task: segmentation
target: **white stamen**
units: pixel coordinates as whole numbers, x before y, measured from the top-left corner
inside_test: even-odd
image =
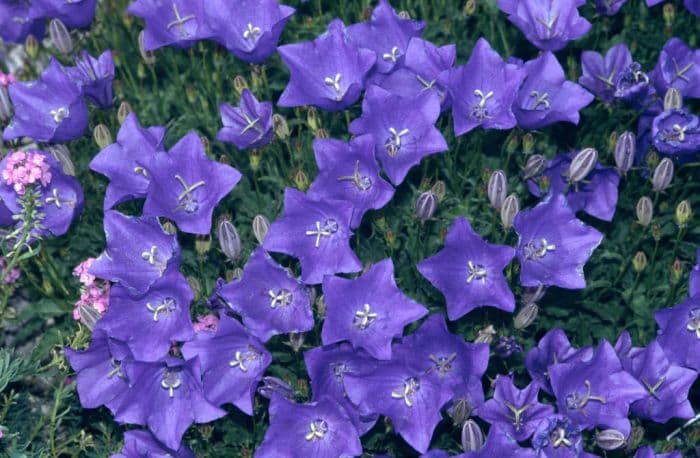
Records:
[[[467,278],[467,282],[470,283],[475,280],[481,280],[482,284],[485,284],[485,279],[487,275],[487,272],[483,266],[475,264],[470,260],[468,263],[468,272],[469,274]]]
[[[384,53],[383,56],[383,60],[387,61],[391,61],[394,63],[398,62],[397,61],[399,49],[398,47],[394,46],[392,48],[390,53]]]
[[[342,99],[341,89],[340,82],[341,78],[341,74],[337,73],[334,78],[328,77],[324,77],[324,83],[329,86],[330,86],[335,90],[336,94],[336,100],[339,101]]]
[[[395,399],[403,399],[406,406],[410,408],[413,404],[412,398],[420,388],[420,384],[418,380],[414,377],[410,377],[404,381],[403,386],[396,389],[391,392],[391,397]]]
[[[331,236],[333,232],[329,231],[325,226],[322,229],[320,221],[315,221],[316,229],[314,230],[307,230],[304,235],[311,236],[316,236],[315,245],[316,248],[319,248],[320,244],[321,237],[326,236]]]
[[[532,91],[530,94],[531,97],[535,98],[535,103],[532,109],[537,109],[538,105],[543,105],[545,110],[551,109],[550,108],[550,103],[548,100],[548,93],[545,93],[547,92],[541,94],[540,95],[538,91]]]
[[[353,321],[353,325],[361,330],[368,328],[371,324],[375,322],[379,314],[370,311],[370,304],[364,304],[362,310],[356,311],[354,317]]]
[[[262,33],[261,29],[259,27],[255,26],[254,26],[250,23],[247,24],[247,29],[244,31],[243,35],[244,39],[250,39],[254,44],[256,35],[261,35]]]
[[[50,113],[53,118],[54,122],[58,124],[62,122],[69,114],[69,110],[65,107],[61,107],[54,110],[51,110]]]
[[[309,424],[310,432],[305,435],[305,439],[308,441],[313,441],[323,439],[325,435],[328,430],[328,426],[326,422],[321,419],[317,419]]]
[[[181,37],[187,37],[188,35],[183,26],[186,22],[195,18],[195,15],[191,14],[184,17],[181,17],[176,4],[173,2],[172,7],[176,20],[172,21],[166,25],[168,30],[176,26],[177,26]]]

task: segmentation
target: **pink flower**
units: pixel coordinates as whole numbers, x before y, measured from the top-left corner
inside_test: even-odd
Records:
[[[19,278],[21,273],[20,268],[14,267],[7,273],[5,279],[4,277],[3,283],[7,285],[15,283]],[[0,271],[4,271],[6,264],[6,258],[2,257],[0,260]]]
[[[100,315],[104,315],[108,309],[109,305],[109,292],[110,288],[109,283],[95,282],[93,277],[93,283],[82,288],[79,300],[74,304],[73,317],[76,321],[81,319],[80,311],[81,307],[90,307],[97,311]],[[81,263],[76,269],[82,265],[85,263]]]
[[[10,184],[18,195],[23,195],[26,191],[26,186],[38,183],[45,187],[49,184],[52,176],[50,170],[50,166],[43,153],[37,151],[33,152],[16,151],[11,153],[7,160],[5,169],[2,172],[2,177],[9,186]]]
[[[10,74],[6,74],[1,71],[0,72],[0,87],[7,87],[12,84],[14,84],[17,80],[15,75],[11,73]]]
[[[201,315],[197,317],[197,322],[193,324],[194,332],[204,332],[202,331],[210,332],[214,332],[218,329],[219,318],[215,315],[209,314],[203,316]]]
[[[87,287],[91,286],[95,281],[95,276],[89,273],[89,270],[96,258],[87,258],[77,266],[73,269],[73,275],[79,277],[80,283]]]

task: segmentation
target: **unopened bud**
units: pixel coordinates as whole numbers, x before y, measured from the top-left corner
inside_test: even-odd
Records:
[[[240,237],[233,223],[227,219],[221,219],[218,229],[218,239],[220,248],[226,257],[232,261],[236,261],[241,255],[241,242]]]
[[[93,131],[93,136],[96,143],[99,148],[103,149],[112,144],[113,142],[112,136],[107,126],[103,124],[98,124]]]
[[[177,233],[177,228],[173,222],[168,220],[168,221],[163,222],[162,225],[163,231],[167,234],[172,235]]]
[[[316,306],[317,314],[320,319],[324,319],[326,312],[326,308],[325,297],[324,295],[320,295],[315,301]],[[316,291],[312,289],[311,291]]]
[[[634,426],[631,430],[630,434],[627,439],[626,449],[631,451],[637,449],[643,438],[645,430],[640,426]]]
[[[635,255],[632,261],[633,269],[638,273],[642,272],[646,268],[648,260],[646,255],[643,251],[638,251]]]
[[[676,221],[679,226],[683,227],[687,224],[690,219],[692,215],[692,211],[689,200],[682,200],[678,205],[675,211],[675,215]]]
[[[534,322],[537,317],[539,312],[539,308],[537,304],[533,303],[528,303],[518,312],[514,318],[514,328],[520,330],[524,329],[528,327]]]
[[[472,407],[468,398],[462,397],[455,400],[449,414],[452,419],[455,426],[459,426],[464,424],[468,420],[471,415],[472,411]]]
[[[248,88],[248,84],[245,78],[241,75],[236,75],[233,80],[233,86],[235,91],[239,97],[240,97],[243,91],[243,90]]]
[[[522,140],[523,144],[523,151],[525,154],[529,154],[533,151],[535,143],[535,140],[533,136],[530,132],[529,132],[524,135]]]
[[[484,328],[478,331],[477,336],[474,342],[479,343],[483,343],[490,344],[493,340],[495,335],[497,334],[493,325],[489,325]]]
[[[662,12],[666,28],[671,28],[673,24],[675,17],[675,6],[671,3],[667,3],[663,5]]]
[[[61,53],[67,55],[73,50],[73,41],[68,30],[63,22],[59,19],[50,19],[49,26],[49,36],[56,49]]]
[[[651,233],[653,238],[656,242],[660,241],[661,237],[661,226],[657,223],[655,223],[651,225]]]
[[[252,223],[253,233],[258,243],[262,245],[264,242],[265,238],[270,226],[270,221],[263,215],[259,214],[254,217]]]
[[[228,282],[242,278],[243,274],[243,270],[239,267],[236,268],[231,270],[226,270],[224,274],[224,277],[227,283]]]
[[[52,155],[61,165],[63,170],[67,175],[74,176],[76,172],[75,167],[70,155],[70,152],[66,146],[61,144],[56,144],[48,147],[48,150]]]
[[[8,88],[0,86],[0,121],[8,120],[12,117],[13,113],[13,106],[10,99]]]
[[[317,110],[313,107],[309,107],[307,111],[307,124],[312,131],[315,131],[320,127],[318,119],[318,114]]]
[[[315,137],[315,138],[320,139],[326,139],[330,138],[330,134],[329,133],[326,129],[320,128],[314,131]]]
[[[31,34],[26,37],[24,44],[24,49],[29,58],[34,59],[38,56],[39,44],[35,36]]]
[[[653,203],[651,199],[646,196],[642,196],[639,200],[636,205],[636,212],[637,220],[639,224],[645,227],[651,223],[653,216]]]
[[[509,229],[512,227],[514,219],[520,210],[519,202],[516,194],[510,194],[504,201],[502,206],[500,210],[500,216],[502,225],[505,229]]]
[[[496,170],[491,175],[488,181],[487,190],[487,195],[491,204],[495,209],[500,210],[507,196],[507,179],[505,173],[501,170]]]
[[[515,130],[512,130],[508,137],[506,141],[506,153],[512,154],[516,152],[518,148],[520,143],[520,139]]]
[[[195,241],[195,251],[200,255],[204,255],[208,253],[211,248],[211,238],[208,234],[206,235],[200,235],[196,236]]]
[[[303,170],[298,169],[294,172],[293,179],[294,183],[297,188],[302,191],[306,191],[309,185],[309,181],[308,177]]]
[[[120,125],[124,122],[128,115],[133,111],[129,103],[125,101],[123,101],[118,108],[117,114],[117,118]]]
[[[290,345],[294,351],[294,352],[298,352],[300,350],[304,343],[305,339],[305,334],[303,333],[299,333],[293,332],[289,334],[289,339]]]
[[[145,64],[149,65],[153,65],[156,60],[154,52],[145,50],[144,39],[144,32],[145,31],[141,30],[138,36],[138,41],[139,51],[142,59]]]
[[[676,284],[680,281],[682,277],[684,272],[683,263],[680,259],[676,258],[671,267],[671,280],[672,284]]]
[[[272,116],[272,121],[273,129],[276,135],[279,139],[283,141],[290,137],[290,132],[287,121],[286,121],[285,117],[277,113]]]
[[[186,280],[193,294],[193,298],[195,301],[199,299],[201,297],[202,293],[202,289],[200,281],[196,278],[192,276],[188,276],[187,275]]]
[[[522,297],[523,304],[527,304],[539,302],[544,296],[546,289],[544,285],[540,284],[535,287],[525,287]]]
[[[101,313],[97,309],[90,305],[86,304],[82,304],[78,307],[78,311],[80,318],[80,322],[92,331],[97,321],[102,317]]]
[[[592,148],[585,148],[575,155],[570,164],[568,175],[570,183],[577,183],[585,179],[595,166],[598,159],[598,151]]]
[[[675,110],[680,110],[683,104],[683,100],[681,92],[675,87],[670,87],[666,92],[664,98],[663,105],[664,111]]]
[[[671,159],[667,158],[663,158],[654,170],[652,180],[653,190],[656,192],[660,192],[668,188],[673,178],[674,172],[674,165]]]
[[[543,155],[535,154],[529,157],[522,171],[522,176],[523,180],[528,180],[535,177],[540,175],[544,170],[547,164],[547,159]]]
[[[622,447],[626,444],[626,440],[625,435],[621,432],[617,430],[613,429],[608,429],[597,432],[595,437],[595,441],[598,446],[604,450],[615,450]]]
[[[623,175],[630,170],[634,161],[636,153],[636,138],[634,133],[627,131],[618,137],[614,151],[614,157],[617,168]]]
[[[608,150],[614,150],[616,144],[618,140],[618,136],[617,132],[613,131],[612,131],[608,137]]]
[[[294,401],[296,396],[292,387],[286,382],[279,378],[271,376],[265,376],[262,380],[262,385],[257,390],[260,395],[270,400],[275,395],[280,395],[291,401]]]
[[[433,216],[437,208],[438,202],[438,197],[433,191],[427,191],[420,194],[416,202],[415,208],[416,216],[421,222],[425,222]]]
[[[411,18],[409,11],[403,10],[398,13],[399,18],[403,19],[404,20],[410,20]]]
[[[435,184],[431,187],[431,191],[437,196],[439,202],[441,202],[444,198],[446,194],[446,185],[444,181],[440,180],[439,180],[435,182]]]
[[[473,452],[477,452],[483,448],[484,444],[484,435],[477,423],[473,420],[469,419],[463,424],[461,435],[461,442],[464,451],[468,453]]]

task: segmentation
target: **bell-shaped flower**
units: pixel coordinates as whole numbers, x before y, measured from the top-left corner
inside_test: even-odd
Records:
[[[656,66],[649,76],[653,80],[657,94],[665,94],[669,88],[675,88],[679,90],[684,98],[700,98],[700,49],[692,49],[680,38],[674,37],[665,43],[660,52]]]
[[[81,88],[83,95],[92,101],[97,106],[102,109],[106,109],[113,105],[113,89],[112,85],[115,75],[115,71],[114,62],[111,50],[107,50],[97,58],[92,57],[87,51],[82,51],[79,57],[75,57],[75,67],[66,67],[65,71],[77,86]]]
[[[572,346],[563,330],[559,328],[554,328],[546,333],[539,341],[536,347],[532,348],[527,354],[525,358],[525,365],[532,379],[539,383],[540,387],[548,393],[552,395],[552,391],[548,369],[551,365],[566,362],[577,362],[589,360],[593,354],[593,350],[590,346],[579,349]]]
[[[655,314],[655,319],[660,328],[658,333],[657,340],[670,361],[681,366],[700,371],[700,295],[696,295],[673,307],[659,310]]]
[[[209,25],[209,19],[205,13],[205,2],[201,0],[135,0],[128,8],[128,13],[143,19],[145,23],[144,36],[144,49],[148,52],[164,46],[172,46],[180,48],[187,48],[199,40],[211,38],[214,34]]]
[[[166,447],[155,438],[149,431],[139,430],[130,430],[124,432],[124,445],[120,453],[111,456],[110,458],[138,458],[143,456],[154,457],[195,458],[193,451],[185,445],[181,445],[176,451]]]
[[[239,149],[256,148],[265,146],[271,142],[273,133],[272,126],[272,102],[259,102],[248,88],[242,91],[239,107],[234,107],[226,103],[220,104],[220,111],[223,127],[217,135],[217,140],[224,142],[232,143]]]
[[[584,51],[581,57],[582,75],[579,79],[580,84],[602,100],[608,103],[612,103],[616,87],[615,81],[620,73],[632,64],[632,56],[626,44],[622,43],[610,48],[604,56],[594,51]]]
[[[61,20],[68,28],[88,28],[93,21],[95,14],[97,0],[31,0],[30,18],[35,19],[53,18]]]

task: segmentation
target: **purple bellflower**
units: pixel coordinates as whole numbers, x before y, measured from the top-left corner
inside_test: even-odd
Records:
[[[180,48],[186,48],[199,40],[211,38],[213,34],[208,22],[203,1],[175,0],[136,0],[128,8],[128,13],[143,19],[145,23],[144,36],[144,49],[148,52],[164,46],[174,46]]]
[[[241,0],[234,2],[219,0],[203,2],[207,23],[212,32],[212,38],[224,46],[239,59],[251,63],[262,63],[275,52],[279,38],[295,9],[281,4],[276,0]]]
[[[558,409],[576,423],[586,429],[598,426],[616,429],[626,436],[630,434],[631,426],[627,417],[630,404],[646,396],[646,390],[637,380],[623,369],[614,349],[607,341],[603,340],[595,351],[591,359],[587,361],[569,362],[552,365],[549,369],[549,373],[554,394],[557,400]]]
[[[608,16],[613,16],[618,13],[627,0],[595,0],[596,11],[600,14]]]
[[[117,136],[117,141],[100,151],[92,160],[90,164],[91,169],[106,176],[110,181],[105,192],[104,205],[105,210],[109,209],[118,204],[132,199],[145,197],[150,181],[150,176],[147,171],[150,166],[145,167],[138,164],[149,164],[157,151],[164,151],[163,141],[165,133],[165,127],[158,127],[142,128],[135,114],[131,112],[121,126]]]
[[[181,445],[177,450],[169,449],[159,442],[150,432],[142,430],[130,430],[124,432],[124,445],[120,453],[112,455],[110,458],[139,458],[143,457],[158,458],[164,457],[181,458],[195,458],[193,451],[185,445]]]
[[[638,449],[635,454],[633,458],[683,458],[681,452],[675,451],[668,453],[664,453],[656,454],[651,446],[645,446]]]
[[[242,277],[220,287],[215,294],[226,303],[229,308],[241,315],[243,323],[251,333],[264,342],[274,335],[293,332],[304,332],[313,328],[314,324],[309,295],[304,285],[290,275],[288,271],[277,264],[262,248],[258,247],[252,254],[244,268]]]
[[[458,217],[452,225],[445,239],[445,246],[440,252],[420,262],[417,267],[420,273],[445,295],[447,306],[449,320],[456,320],[478,307],[492,306],[505,311],[512,312],[515,306],[515,300],[502,270],[510,263],[515,254],[515,250],[507,246],[489,244],[474,231],[466,218]]]
[[[400,18],[391,6],[388,0],[379,0],[378,4],[373,11],[370,21],[354,24],[347,27],[347,33],[351,41],[359,47],[368,49],[376,53],[376,71],[383,74],[389,73],[402,63],[407,50],[410,39],[414,37],[419,37],[426,24],[422,21]]]
[[[521,266],[520,281],[523,286],[557,286],[570,289],[583,289],[586,284],[583,271],[583,267],[592,254],[593,250],[602,242],[603,234],[577,219],[574,213],[569,207],[564,196],[560,194],[550,194],[545,200],[532,209],[521,211],[515,218],[513,226],[519,236],[518,246],[516,251]]]
[[[658,334],[657,339],[670,361],[679,365],[700,371],[700,295],[696,295],[673,307],[660,310],[655,313],[655,319],[660,328]]]
[[[336,19],[328,25],[328,30],[313,41],[285,45],[278,48],[278,52],[290,71],[291,77],[278,102],[278,106],[289,107],[308,105],[314,105],[325,111],[339,111],[355,103],[364,87],[366,76],[375,63],[376,57],[373,51],[358,47],[349,40],[342,21]]]
[[[353,138],[348,142],[332,139],[315,139],[313,145],[314,151],[319,173],[308,191],[308,195],[313,198],[326,198],[349,201],[353,204],[354,209],[350,227],[355,228],[361,224],[362,217],[368,210],[382,208],[390,201],[394,193],[394,188],[379,175],[379,167],[375,158],[375,142],[372,135],[363,135]]]
[[[533,433],[541,420],[551,417],[554,413],[554,407],[538,402],[539,384],[534,382],[521,390],[514,385],[512,377],[500,375],[496,378],[493,398],[485,402],[477,411],[478,416],[489,423],[494,427],[498,427],[518,441],[527,440]]]
[[[646,349],[639,347],[633,347],[631,336],[628,331],[622,331],[614,346],[615,351],[619,358],[623,368],[628,372],[632,373],[632,362],[639,353]]]
[[[220,104],[220,110],[223,126],[217,135],[217,140],[234,144],[238,149],[257,148],[265,146],[272,141],[272,102],[259,102],[248,88],[242,91],[239,107],[234,107],[226,103]]]
[[[439,83],[447,87],[452,101],[452,110],[455,135],[460,136],[478,127],[486,129],[510,129],[516,126],[516,119],[511,107],[516,98],[520,86],[525,76],[525,71],[516,65],[504,62],[484,38],[479,38],[467,63],[441,75],[438,79]]]
[[[671,155],[692,155],[700,150],[700,118],[697,116],[686,111],[673,109],[673,110],[664,111],[653,119],[651,133],[653,145],[660,153]]]
[[[513,109],[519,126],[528,129],[538,129],[562,121],[578,124],[580,117],[579,112],[593,101],[594,96],[577,84],[566,80],[564,71],[554,55],[550,52],[544,52],[537,58],[525,63],[523,67],[527,75],[518,93]]]
[[[349,227],[353,212],[353,206],[349,202],[329,199],[315,200],[292,188],[286,188],[284,198],[284,215],[271,224],[263,245],[267,251],[284,253],[298,258],[302,268],[301,280],[307,284],[320,284],[325,275],[332,275],[336,273],[352,273],[362,270],[362,264],[350,247],[349,241],[353,234]]]
[[[13,43],[23,43],[29,34],[33,35],[38,40],[43,37],[45,28],[45,20],[35,20],[30,18],[30,10],[32,3],[30,0],[19,0],[17,1],[6,1],[0,2],[0,38],[5,41]]]
[[[537,456],[532,449],[520,447],[514,438],[504,430],[494,424],[491,428],[484,444],[478,451],[470,452],[466,452],[456,456],[459,458],[493,458],[498,457],[521,458],[534,458]]]
[[[179,265],[179,247],[175,236],[165,233],[157,218],[139,217],[129,217],[115,211],[111,210],[104,213],[104,227],[106,238],[106,249],[94,262],[90,268],[89,273],[99,278],[120,284],[136,295],[145,293],[155,281],[164,276],[167,268],[171,267],[177,269]]]
[[[157,152],[152,160],[141,165],[149,168],[150,181],[143,210],[144,216],[165,216],[174,221],[182,231],[197,234],[208,234],[211,230],[212,219],[214,207],[232,190],[241,178],[241,174],[233,167],[213,161],[207,157],[201,140],[195,132],[190,132],[181,139],[167,152]]]
[[[584,5],[585,0],[498,0],[498,7],[508,15],[508,19],[518,28],[533,45],[544,51],[557,51],[565,47],[569,42],[578,39],[587,33],[593,25],[580,15],[577,8]]]
[[[273,396],[269,407],[270,423],[262,443],[255,454],[255,458],[292,458],[301,456],[314,457],[354,457],[362,454],[362,447],[357,430],[341,405],[329,398],[324,398],[308,404],[297,404],[288,400],[281,396]]]
[[[105,330],[110,336],[124,341],[129,347],[135,359],[142,361],[156,361],[166,356],[174,342],[189,341],[194,335],[190,314],[190,304],[193,298],[193,293],[185,277],[176,268],[171,267],[157,280],[152,284],[144,295],[134,298],[126,287],[118,284],[111,286],[109,296],[110,306],[106,314],[97,322],[96,327]]]
[[[113,89],[112,85],[115,75],[115,71],[114,62],[111,50],[107,50],[97,58],[92,57],[87,51],[82,51],[80,58],[75,58],[76,67],[66,67],[65,71],[74,83],[82,90],[82,94],[93,102],[97,106],[102,109],[109,108],[113,102]]]
[[[19,82],[9,86],[9,92],[14,108],[15,115],[3,132],[3,140],[11,140],[23,137],[29,137],[39,142],[60,143],[76,139],[83,135],[88,126],[88,111],[80,88],[74,84],[61,65],[56,59],[52,58],[49,64],[37,81],[26,83]]]
[[[259,340],[249,334],[237,320],[222,313],[217,329],[215,333],[206,332],[198,333],[193,341],[186,342],[182,348],[182,355],[188,359],[199,357],[203,380],[203,390],[206,398],[214,404],[220,406],[226,403],[231,403],[248,415],[253,415],[253,400],[257,387],[266,369],[272,361],[272,357]]]
[[[632,64],[632,56],[627,46],[623,43],[614,46],[609,49],[604,57],[599,53],[592,51],[584,51],[581,58],[582,70],[582,75],[579,79],[579,83],[598,97],[607,103],[612,103],[614,96],[616,85],[615,81],[620,73]]]
[[[434,92],[427,91],[412,97],[404,97],[393,94],[377,86],[369,86],[362,103],[362,116],[351,123],[349,127],[350,132],[355,135],[371,134],[374,139],[374,148],[376,157],[382,165],[388,177],[394,185],[400,184],[405,178],[410,168],[419,163],[423,157],[447,150],[448,146],[435,124],[440,114],[439,98]]]
[[[357,349],[362,348],[376,359],[387,360],[392,358],[391,343],[393,338],[401,336],[405,326],[421,318],[428,313],[427,309],[406,296],[397,286],[394,277],[394,266],[391,259],[385,259],[375,264],[360,276],[352,280],[334,276],[326,276],[323,281],[323,289],[326,306],[326,315],[321,334],[323,344],[327,345],[347,340]]]
[[[570,343],[564,331],[559,328],[554,328],[548,332],[539,340],[538,345],[530,350],[525,357],[525,365],[532,379],[540,385],[543,390],[550,394],[553,394],[549,376],[549,367],[552,365],[567,362],[579,362],[588,360],[593,356],[593,351],[591,347],[587,347],[580,349],[574,348]]]
[[[574,423],[567,417],[563,415],[553,415],[546,419],[540,422],[533,436],[532,443],[533,447],[537,453],[537,458],[597,458],[596,456],[588,453],[583,450],[582,427]]]
[[[629,106],[638,109],[648,104],[650,98],[655,92],[652,82],[648,75],[643,71],[640,64],[636,62],[633,62],[616,75],[615,84],[614,97],[621,100]]]
[[[30,15],[31,19],[55,18],[60,20],[69,28],[88,28],[94,19],[97,0],[32,0],[31,4]]]
[[[691,48],[679,38],[673,37],[662,48],[655,68],[650,76],[654,82],[657,94],[665,94],[668,89],[672,87],[678,89],[685,98],[700,98],[700,50]]]

